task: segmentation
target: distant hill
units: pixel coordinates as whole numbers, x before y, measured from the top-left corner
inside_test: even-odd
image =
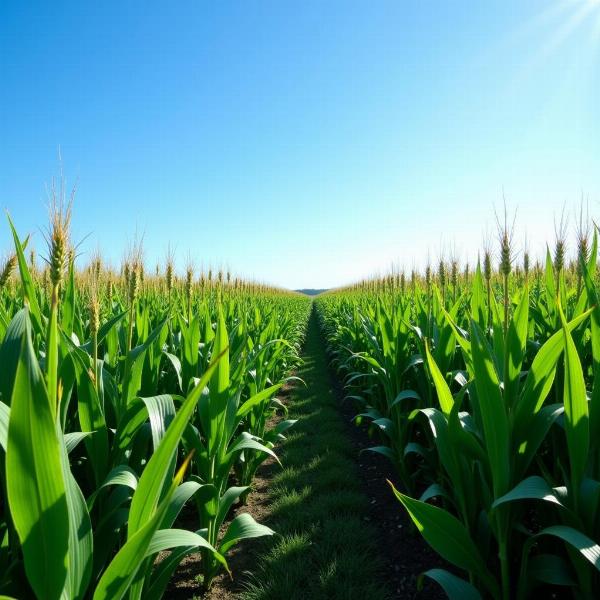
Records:
[[[326,289],[299,289],[294,291],[301,293],[302,293],[309,296],[315,296],[324,292],[329,291]]]

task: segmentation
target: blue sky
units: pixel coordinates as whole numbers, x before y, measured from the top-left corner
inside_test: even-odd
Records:
[[[35,232],[34,243],[43,253],[42,230],[46,223],[46,185],[59,171],[58,148],[68,182],[78,184],[73,225],[74,239],[84,239],[82,262],[96,247],[117,265],[136,232],[144,235],[145,256],[150,267],[163,259],[170,241],[181,267],[190,255],[196,265],[228,266],[235,272],[287,287],[334,287],[396,264],[409,269],[454,250],[459,257],[472,260],[485,237],[494,236],[494,208],[501,210],[503,193],[511,210],[517,209],[517,240],[527,235],[532,252],[539,254],[554,235],[553,219],[565,209],[572,225],[582,194],[589,199],[590,214],[598,219],[600,196],[600,0],[407,1],[195,2],[22,2],[6,0],[0,4],[0,204],[12,214],[20,233]],[[8,227],[0,225],[0,252],[9,249]]]

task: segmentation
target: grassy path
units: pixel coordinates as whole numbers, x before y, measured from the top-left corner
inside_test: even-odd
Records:
[[[316,315],[313,310],[309,323],[303,356],[304,362],[298,373],[307,385],[294,387],[289,404],[289,418],[299,419],[278,453],[285,469],[276,472],[270,484],[268,503],[270,507],[265,522],[280,534],[278,539],[265,542],[264,551],[249,587],[240,597],[244,600],[354,600],[380,600],[390,597],[380,582],[381,562],[378,557],[383,550],[376,547],[374,529],[365,519],[368,501],[362,490],[357,471],[356,457],[348,436],[347,427],[339,411],[339,402],[333,391],[327,365],[327,358]]]

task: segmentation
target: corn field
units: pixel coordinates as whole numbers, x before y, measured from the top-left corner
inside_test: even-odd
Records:
[[[194,551],[202,554],[198,579],[206,590],[217,573],[228,570],[229,550],[241,540],[274,534],[246,512],[229,519],[232,506],[244,502],[251,490],[255,471],[268,456],[276,458],[277,445],[295,421],[284,418],[285,407],[276,396],[296,365],[311,302],[300,296],[210,272],[197,279],[190,267],[185,278],[178,278],[169,259],[162,274],[145,274],[139,248],[132,249],[119,274],[104,268],[98,256],[84,269],[78,271],[69,232],[71,206],[57,201],[52,208],[46,268],[37,269],[34,256],[26,257],[29,240],[20,238],[13,226],[14,249],[2,266],[0,281],[0,585],[1,598],[76,599],[161,598],[181,560]],[[176,525],[184,507],[188,512],[186,529]],[[270,417],[276,412],[283,416],[273,427]]]
[[[408,276],[398,272],[319,295],[314,302],[302,295],[242,280],[222,271],[197,274],[190,265],[182,278],[176,273],[171,254],[151,275],[145,269],[141,247],[134,244],[118,272],[105,265],[99,255],[80,268],[70,235],[71,204],[53,202],[45,267],[38,267],[28,237],[22,239],[9,218],[14,247],[0,267],[0,599],[157,599],[165,597],[182,561],[194,553],[198,591],[207,592],[220,573],[234,577],[229,561],[232,549],[239,541],[274,535],[275,531],[240,509],[252,494],[257,473],[267,459],[281,466],[277,451],[296,424],[278,394],[286,384],[303,385],[296,374],[309,321],[316,318],[333,366],[355,411],[354,422],[369,433],[368,453],[388,459],[395,475],[387,490],[398,511],[405,511],[420,536],[439,556],[439,566],[418,574],[418,586],[431,579],[452,599],[557,597],[594,598],[600,594],[600,430],[600,317],[597,231],[579,236],[576,257],[568,263],[562,238],[542,263],[531,265],[527,252],[517,266],[508,229],[501,229],[498,266],[488,250],[472,272],[453,261]],[[410,533],[397,533],[400,546]]]
[[[530,265],[527,252],[517,266],[506,227],[500,234],[499,268],[495,270],[493,256],[487,251],[473,273],[441,261],[436,273],[429,265],[424,276],[396,274],[363,282],[318,298],[316,303],[333,362],[344,382],[347,396],[356,406],[356,421],[368,427],[372,441],[370,452],[384,455],[393,463],[398,483],[389,487],[426,543],[439,555],[440,566],[423,574],[438,583],[450,598],[488,598],[499,599],[539,597],[597,598],[600,594],[600,311],[598,300],[597,235],[580,236],[576,258],[567,265],[564,240],[559,239],[553,256],[549,250],[544,264]]]

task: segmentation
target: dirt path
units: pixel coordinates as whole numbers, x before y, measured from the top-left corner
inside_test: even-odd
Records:
[[[326,353],[315,312],[310,318],[303,354],[303,364],[297,373],[307,385],[294,387],[289,404],[289,417],[299,420],[278,453],[284,468],[274,473],[268,489],[267,513],[263,521],[279,533],[278,539],[261,542],[255,572],[248,580],[250,586],[240,595],[243,600],[368,599],[376,600],[393,597],[384,584],[383,563],[377,544],[375,527],[365,518],[368,510],[368,500],[357,472],[355,450],[347,433],[347,424],[339,409],[339,402],[330,378]]]
[[[372,444],[366,434],[351,423],[353,408],[342,404],[339,384],[329,368],[324,342],[314,309],[309,321],[302,357],[304,361],[297,373],[307,386],[295,385],[283,396],[289,411],[287,418],[298,420],[285,441],[276,450],[284,468],[270,460],[261,467],[247,506],[237,509],[250,512],[258,520],[276,530],[277,536],[241,543],[229,560],[235,579],[220,576],[204,600],[230,599],[247,600],[378,600],[416,597],[416,575],[436,559],[418,535],[411,533],[407,519],[387,488],[385,477],[394,477],[385,461],[369,453],[360,454],[360,450]],[[168,598],[189,599],[201,596],[192,574],[198,571],[198,556],[192,556],[181,566]],[[420,598],[442,598],[437,589],[428,587]]]

